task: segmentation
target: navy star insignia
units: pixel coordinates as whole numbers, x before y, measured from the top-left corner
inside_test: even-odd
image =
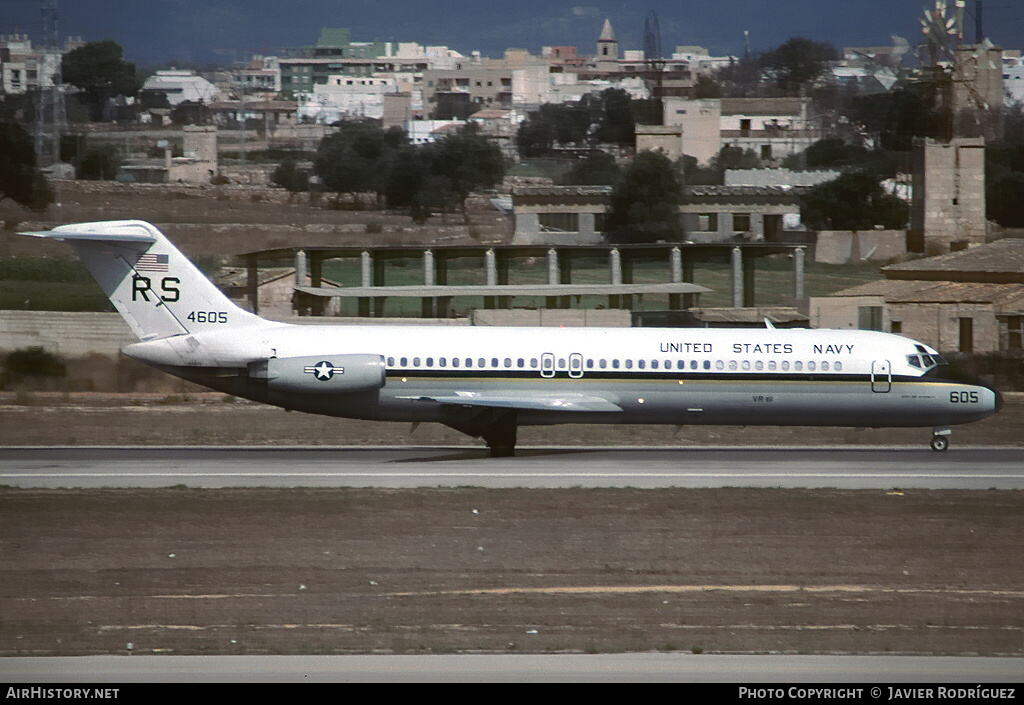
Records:
[[[303,369],[305,373],[314,374],[316,379],[320,381],[329,381],[333,377],[335,373],[344,374],[344,368],[334,366],[331,362],[326,361],[322,361],[313,366],[308,366]]]

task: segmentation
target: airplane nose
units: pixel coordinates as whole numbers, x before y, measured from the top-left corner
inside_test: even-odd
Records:
[[[993,391],[995,398],[995,404],[994,411],[999,412],[1003,405],[1003,395],[999,391],[994,388],[989,388]]]

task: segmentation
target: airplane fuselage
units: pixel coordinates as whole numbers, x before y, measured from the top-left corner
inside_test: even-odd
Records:
[[[197,334],[188,360],[181,359],[166,340],[135,344],[125,352],[176,374],[245,398],[312,413],[376,420],[445,421],[450,406],[481,406],[515,409],[519,426],[573,422],[610,423],[889,426],[946,426],[978,420],[996,411],[997,392],[967,378],[952,376],[946,366],[923,363],[924,348],[901,336],[868,331],[737,329],[492,328],[413,326],[281,325],[253,332],[251,336]],[[327,379],[319,389],[315,370],[307,370],[309,391],[275,390],[246,372],[252,361],[268,358],[317,358],[333,366],[346,355],[379,355],[384,368],[384,386],[363,392],[331,391]],[[606,401],[609,408],[557,408],[557,395]],[[536,395],[555,400],[541,408],[521,408]]]

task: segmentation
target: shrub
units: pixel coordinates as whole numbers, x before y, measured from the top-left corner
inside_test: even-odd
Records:
[[[16,350],[7,355],[4,361],[4,382],[14,382],[26,377],[63,377],[67,375],[66,365],[54,354],[47,351],[40,345]]]

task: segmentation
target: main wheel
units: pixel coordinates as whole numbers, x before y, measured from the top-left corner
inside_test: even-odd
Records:
[[[942,435],[934,435],[930,444],[932,450],[940,452],[945,451],[948,447],[949,442],[947,437]]]
[[[515,423],[511,421],[506,421],[495,425],[488,428],[482,435],[488,446],[490,457],[513,457],[515,448],[517,433],[517,427]]]

